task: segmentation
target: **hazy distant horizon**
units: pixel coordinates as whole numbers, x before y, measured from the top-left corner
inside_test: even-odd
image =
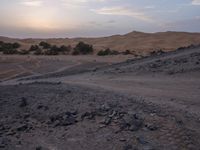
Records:
[[[136,31],[134,30],[129,32],[118,34],[111,34],[99,36],[100,35],[94,36],[70,36],[72,37],[68,36],[70,37],[66,36],[54,36],[50,37],[52,36],[42,37],[26,37],[14,36],[10,36],[0,35],[0,37],[10,38],[23,39],[55,39],[53,38],[57,39],[62,38],[60,39],[64,38],[62,39],[67,38],[71,39],[78,38],[100,38],[113,36],[120,35],[125,35],[130,33],[133,32],[149,33],[151,34],[156,33],[172,32],[177,32],[182,33],[180,32],[187,33],[200,33],[200,32],[196,32],[184,31],[164,31],[152,32],[148,32]]]
[[[149,32],[149,33],[156,32],[174,31],[187,32],[200,32],[200,0],[176,0],[172,1],[166,0],[155,0],[153,1],[147,0],[76,0],[14,0],[0,0],[0,7],[1,12],[0,17],[1,18],[0,25],[0,36],[19,38],[59,38],[90,37],[101,37],[119,34],[125,34],[132,31]]]

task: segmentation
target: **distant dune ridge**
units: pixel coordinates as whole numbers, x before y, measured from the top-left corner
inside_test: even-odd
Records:
[[[147,33],[146,33],[134,31],[124,35],[115,35],[106,37],[92,38],[62,38],[40,39],[17,39],[5,37],[0,37],[0,41],[9,42],[18,42],[22,45],[21,49],[29,49],[31,45],[38,44],[42,41],[45,41],[53,45],[69,45],[73,46],[75,45],[80,41],[82,41],[86,43],[91,44],[94,46],[96,52],[103,49],[109,48],[113,50],[122,51],[129,50],[139,52],[147,52],[155,50],[160,49],[167,51],[173,50],[179,48],[179,47],[188,46],[192,44],[196,45],[200,43],[200,33],[177,32],[167,32]]]

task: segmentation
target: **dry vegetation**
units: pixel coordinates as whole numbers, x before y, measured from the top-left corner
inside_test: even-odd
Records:
[[[69,45],[73,48],[81,41],[85,43],[93,46],[94,50],[94,54],[96,54],[101,50],[105,50],[109,48],[109,49],[114,51],[123,52],[123,53],[127,50],[134,53],[138,54],[138,53],[142,54],[149,53],[149,52],[162,49],[164,51],[169,51],[174,50],[180,47],[186,47],[192,44],[197,46],[200,42],[200,33],[196,33],[176,32],[170,32],[150,33],[134,32],[136,31],[123,35],[116,35],[107,37],[97,38],[76,38],[68,39],[70,38],[48,39],[13,39],[4,37],[0,37],[0,41],[8,42],[12,43],[17,42],[21,45],[21,49],[27,50],[30,49],[31,45],[39,45],[41,41],[43,41],[55,46],[59,47],[63,45],[67,46]]]

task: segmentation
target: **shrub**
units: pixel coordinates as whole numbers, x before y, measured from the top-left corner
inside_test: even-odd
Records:
[[[86,44],[83,42],[79,42],[74,49],[73,55],[83,54],[84,55],[93,53],[93,46],[88,44]]]
[[[102,56],[111,55],[118,55],[119,53],[119,52],[114,50],[110,50],[108,47],[106,50],[102,50],[97,53],[98,56]]]
[[[36,49],[38,50],[35,50],[34,54],[37,55],[42,55],[43,53],[41,49]]]
[[[129,55],[133,53],[129,50],[125,50],[127,51],[121,52],[125,55]]]
[[[7,55],[13,54],[17,54],[19,52],[15,49],[4,49],[3,52],[3,54],[9,54]]]
[[[15,49],[20,48],[22,46],[18,43],[16,42],[12,44],[12,47]]]
[[[2,48],[7,50],[10,49],[14,49],[13,46],[13,44],[11,43],[4,43],[2,46]]]
[[[109,48],[108,49],[99,51],[97,54],[99,56],[103,56],[110,55],[111,51]]]
[[[2,50],[3,54],[16,54],[17,52],[16,47],[20,47],[16,45],[18,44],[7,43],[1,42],[0,49],[1,52]]]
[[[3,51],[3,48],[2,47],[4,43],[3,41],[0,41],[0,51]]]
[[[53,45],[49,50],[45,51],[45,55],[58,55],[59,54],[58,51],[59,53],[59,48],[55,45]]]
[[[39,49],[39,46],[37,45],[31,45],[30,49],[28,50],[31,51],[35,51]]]
[[[47,49],[51,48],[51,45],[48,43],[43,41],[39,43],[39,46],[43,47],[43,49]]]
[[[0,46],[1,46],[5,43],[3,41],[0,41]]]
[[[18,52],[20,55],[25,55],[29,54],[29,51],[27,50],[22,50]]]
[[[158,50],[150,52],[150,55],[163,55],[161,54],[166,53],[162,50]]]
[[[61,47],[60,45],[59,52],[65,53],[69,53],[71,51],[72,47],[70,45],[68,46],[62,45]]]

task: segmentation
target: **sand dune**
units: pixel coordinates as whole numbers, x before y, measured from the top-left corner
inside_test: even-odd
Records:
[[[114,50],[120,51],[124,51],[128,49],[133,51],[140,52],[148,52],[157,49],[162,49],[166,51],[174,50],[175,49],[179,47],[186,46],[188,46],[192,44],[200,44],[200,33],[175,32],[166,32],[150,33],[146,33],[133,31],[133,32],[123,35],[115,35],[107,37],[91,38],[66,38],[38,39],[15,39],[4,37],[0,37],[0,41],[13,42],[19,42],[22,44],[22,48],[27,49],[33,44],[37,44],[41,41],[46,41],[52,44],[59,45],[72,45],[72,46],[76,45],[79,41],[83,41],[85,42],[93,45],[96,51],[107,48],[110,48]]]

